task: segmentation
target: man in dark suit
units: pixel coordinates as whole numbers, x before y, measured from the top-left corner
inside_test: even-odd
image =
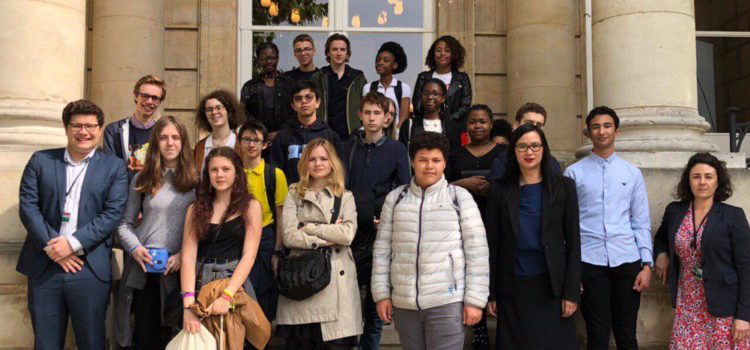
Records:
[[[44,150],[33,153],[22,176],[19,194],[21,220],[28,233],[22,248],[16,269],[28,277],[28,304],[35,336],[35,349],[63,349],[69,317],[72,321],[78,349],[105,349],[105,316],[108,303],[111,278],[110,258],[113,232],[121,219],[127,198],[128,177],[124,161],[96,149],[101,138],[104,115],[101,109],[89,101],[79,100],[69,103],[63,110],[62,117],[68,142],[66,148]]]

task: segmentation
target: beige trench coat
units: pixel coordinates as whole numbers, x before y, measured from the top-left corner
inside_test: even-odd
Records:
[[[330,245],[332,251],[331,260],[331,283],[324,289],[308,299],[297,301],[280,296],[276,318],[277,323],[287,325],[320,323],[323,340],[327,341],[361,334],[363,326],[359,291],[354,260],[349,246],[355,235],[357,214],[352,194],[348,190],[343,194],[339,218],[344,221],[339,224],[329,224],[331,218],[334,201],[334,197],[328,188],[320,192],[319,200],[312,191],[307,191],[303,199],[297,196],[297,184],[292,184],[284,205],[282,218],[283,230],[283,240],[286,247],[292,249],[291,255],[302,249],[313,249]]]

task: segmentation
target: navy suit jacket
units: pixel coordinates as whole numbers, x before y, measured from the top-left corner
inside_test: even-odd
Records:
[[[24,170],[19,191],[19,215],[27,233],[16,267],[17,271],[32,279],[40,277],[48,265],[53,262],[43,250],[48,241],[60,235],[62,212],[64,206],[66,186],[66,163],[64,159],[65,148],[38,151],[33,154]],[[78,229],[73,235],[81,243],[84,254],[82,258],[100,280],[111,281],[111,269],[110,262],[113,232],[122,218],[128,194],[128,177],[125,165],[122,160],[98,150],[89,162],[81,192],[78,216]]]
[[[709,314],[715,317],[733,316],[741,320],[750,321],[750,228],[743,209],[720,202],[715,202],[709,212],[702,236],[701,247],[703,266],[703,281]],[[679,260],[675,253],[675,236],[690,205],[689,201],[671,202],[667,207],[659,229],[655,237],[654,248],[654,256],[663,253],[669,253],[670,263],[668,273],[668,282],[672,297],[673,308],[676,302],[678,283]]]

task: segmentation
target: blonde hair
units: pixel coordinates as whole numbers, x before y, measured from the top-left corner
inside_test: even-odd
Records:
[[[345,189],[345,179],[344,168],[340,159],[338,156],[334,146],[329,140],[321,138],[312,139],[305,147],[298,164],[298,171],[300,178],[297,190],[299,198],[304,197],[306,191],[310,184],[311,178],[309,174],[308,167],[309,159],[313,150],[318,147],[322,147],[327,152],[331,166],[331,171],[328,177],[328,182],[327,186],[335,196],[341,196]]]

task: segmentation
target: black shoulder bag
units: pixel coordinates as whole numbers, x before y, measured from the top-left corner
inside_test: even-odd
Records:
[[[300,254],[292,256],[285,256],[280,259],[278,263],[277,274],[277,285],[279,293],[288,298],[295,300],[303,300],[312,296],[327,287],[331,279],[331,249],[327,247],[310,250],[304,250]],[[341,205],[341,196],[335,196],[330,223],[335,224],[338,219]]]

